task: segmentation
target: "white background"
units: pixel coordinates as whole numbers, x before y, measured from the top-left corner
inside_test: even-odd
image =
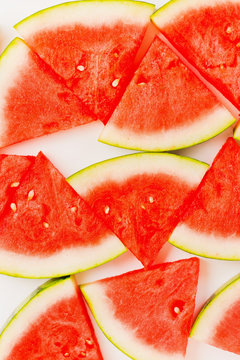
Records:
[[[131,153],[130,151],[113,147],[99,143],[97,139],[103,125],[99,122],[29,141],[0,150],[0,153],[31,155],[35,155],[41,150],[46,154],[60,171],[67,177],[73,173],[93,163],[120,155]],[[18,21],[36,11],[61,2],[52,0],[0,0],[0,52],[16,34],[12,27]],[[215,290],[227,280],[239,272],[239,262],[231,262],[202,259],[201,263],[199,289],[198,290],[196,311]],[[45,280],[19,279],[0,275],[0,329],[4,324],[6,320],[17,305]],[[92,270],[86,272],[77,276],[79,283],[118,274],[141,267],[140,263],[128,252],[116,260]],[[198,343],[190,338],[186,359],[191,360],[237,360],[239,356],[219,350],[207,345]],[[228,136],[232,135],[232,128],[214,139],[200,145],[177,152],[210,163]],[[107,340],[94,322],[96,332],[105,360],[120,360],[129,359]],[[171,246],[167,243],[160,255],[160,261],[169,261],[189,257],[190,255]],[[160,0],[155,2],[158,7],[165,2]]]

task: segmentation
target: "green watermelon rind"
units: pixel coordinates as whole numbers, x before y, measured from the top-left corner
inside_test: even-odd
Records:
[[[207,325],[206,331],[212,332],[211,324],[209,322],[209,317],[208,315],[209,309],[213,314],[215,306],[219,307],[220,306],[215,304],[216,301],[221,300],[221,296],[226,294],[226,291],[230,291],[230,295],[229,298],[230,300],[228,306],[230,307],[234,300],[231,295],[231,291],[235,289],[235,286],[240,284],[240,274],[238,274],[232,278],[224,284],[216,291],[209,298],[205,303],[198,314],[195,320],[190,333],[190,337],[200,341],[209,342],[207,341],[211,339],[208,339],[206,335],[204,340],[199,333],[199,328],[202,321],[204,321],[204,320],[207,315],[206,327]],[[224,316],[224,312],[222,315]],[[210,344],[213,345],[215,344]]]
[[[234,129],[233,134],[234,139],[235,139],[239,141],[240,141],[240,124],[238,123]]]
[[[62,284],[66,281],[69,281],[71,278],[71,276],[64,276],[66,277],[58,278],[53,278],[46,282],[41,285],[35,290],[19,305],[8,319],[0,332],[0,353],[1,351],[1,341],[3,337],[11,327],[12,326],[14,326],[14,322],[18,320],[19,316],[20,318],[25,309],[27,309],[29,304],[34,300],[38,299],[40,297],[44,294],[45,296],[45,291],[48,291],[50,287],[51,288]],[[75,280],[70,280],[73,281]]]
[[[96,312],[95,309],[92,299],[92,298],[89,294],[88,287],[91,287],[96,285],[94,283],[90,284],[86,284],[80,285],[80,288],[83,295],[87,303],[96,322],[103,333],[108,340],[119,350],[130,358],[134,360],[143,360],[143,358],[139,358],[135,356],[128,353],[126,347],[126,345],[122,346],[118,344],[118,337],[115,333],[116,337],[112,336],[111,335],[104,327],[99,319],[99,313]],[[181,355],[177,356],[176,354],[170,355],[163,353],[158,352],[158,357],[148,357],[152,359],[171,360],[183,360],[184,358],[185,357]],[[108,314],[105,315],[108,317]],[[101,310],[104,311],[104,309]]]
[[[18,31],[22,32],[21,31],[26,26],[24,25],[29,26],[29,23],[33,21],[33,24],[35,20],[40,21],[40,26],[41,24],[41,19],[45,14],[50,15],[51,11],[53,16],[55,16],[54,12],[57,10],[62,10],[64,14],[66,10],[66,8],[72,7],[73,9],[79,6],[87,6],[88,4],[97,3],[115,4],[116,3],[127,4],[134,5],[135,9],[145,9],[143,8],[150,10],[149,17],[153,12],[155,8],[155,5],[146,2],[129,0],[123,0],[125,1],[119,0],[85,0],[83,1],[72,1],[59,4],[46,8],[35,13],[30,15],[14,25],[14,28]],[[98,16],[97,20],[102,22],[102,19]],[[137,21],[137,16],[136,18],[136,23]]]

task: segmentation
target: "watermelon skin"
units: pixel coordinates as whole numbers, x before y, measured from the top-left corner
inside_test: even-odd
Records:
[[[65,80],[67,85],[89,108],[97,117],[105,123],[116,106],[128,82],[134,71],[133,62],[144,36],[150,17],[154,10],[154,6],[143,2],[127,1],[82,1],[62,4],[41,11],[23,20],[15,26],[17,30],[26,41],[53,70]]]
[[[101,133],[99,140],[107,144],[139,150],[158,151],[172,150],[189,146],[202,142],[224,130],[235,121],[232,115],[219,103],[217,99],[205,86],[182,62],[160,38],[156,37],[147,53],[108,123]]]
[[[36,278],[60,276],[94,267],[119,255],[126,250],[120,242],[93,212],[80,196],[76,193],[59,172],[43,154],[39,153],[32,167],[22,180],[9,202],[8,207],[0,219],[0,272],[5,274]]]
[[[0,133],[0,146],[3,147],[21,141],[51,133],[61,130],[64,130],[96,120],[96,118],[86,107],[63,83],[43,61],[34,53],[30,49],[21,39],[15,38],[0,57],[1,100],[0,107],[1,122]],[[16,57],[18,60],[16,65]]]
[[[240,185],[239,172],[240,174],[240,149],[233,138],[229,138],[217,155],[211,167],[205,175],[194,196],[186,205],[184,215],[170,237],[170,243],[186,251],[206,257],[227,260],[240,260],[240,233],[238,220],[240,213],[239,199]]]
[[[170,263],[162,264],[146,271],[142,269],[81,286],[83,294],[95,318],[105,335],[121,350],[133,359],[143,360],[148,359],[158,360],[183,359],[185,354],[194,311],[199,269],[199,261],[196,257],[191,259]],[[179,310],[178,315],[174,310],[177,306]]]
[[[10,198],[15,191],[19,185],[21,180],[34,162],[34,157],[30,156],[26,156],[8,155],[0,154],[0,215],[2,214]]]
[[[81,358],[81,354],[87,360],[103,360],[95,334],[84,304],[82,297],[74,279],[69,277],[58,280],[54,279],[44,284],[31,295],[17,310],[3,331],[0,336],[0,351],[2,360],[30,360],[34,359],[59,360],[66,358],[73,360]],[[18,331],[21,327],[21,332]]]
[[[208,167],[206,164],[191,159],[169,154],[145,153],[147,154],[135,154],[116,158],[95,164],[71,176],[68,180],[73,187],[84,199],[98,216],[118,237],[131,252],[147,267],[154,262],[161,248],[168,240],[179,220],[182,205],[192,194],[198,185]]]
[[[170,2],[158,10],[152,17],[153,22],[158,26],[161,31],[169,40],[201,73],[214,86],[239,109],[240,103],[240,92],[238,82],[240,68],[239,64],[240,56],[240,34],[239,30],[240,12],[240,4],[239,0],[214,0],[210,2],[205,0],[192,1],[190,0],[175,0]]]
[[[205,304],[198,315],[194,323],[190,336],[199,341],[204,342],[224,350],[240,355],[240,347],[239,343],[240,335],[240,323],[239,319],[240,297],[240,274],[230,280],[214,293]]]

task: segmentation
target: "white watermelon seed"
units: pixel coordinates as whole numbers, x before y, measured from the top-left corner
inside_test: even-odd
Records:
[[[104,210],[105,214],[108,214],[110,210],[109,206],[106,206]]]
[[[15,203],[12,203],[11,202],[10,207],[14,213],[15,211],[16,213],[17,207]]]
[[[143,86],[147,83],[143,82],[141,82],[136,85],[140,86]]]
[[[85,343],[90,346],[94,345],[93,344],[93,341],[90,339],[86,339]]]
[[[112,86],[115,88],[118,86],[120,79],[116,79],[112,82]]]
[[[70,357],[70,355],[67,351],[64,355],[64,357]]]
[[[34,190],[30,190],[28,194],[28,201],[32,200],[34,196],[35,195]]]
[[[144,205],[142,204],[141,203],[141,208],[145,210],[146,209]]]
[[[114,55],[117,59],[119,56],[120,55],[116,52],[115,51]]]
[[[77,211],[77,207],[72,207],[71,210],[72,213],[75,213]]]
[[[49,228],[49,224],[45,222],[43,222],[43,226],[46,228]]]
[[[225,68],[223,64],[221,64],[220,67],[221,71],[222,70]]]
[[[152,196],[149,196],[149,202],[152,203],[154,202],[154,200]]]
[[[239,49],[240,45],[240,43],[239,41],[236,45],[236,47],[238,47]]]
[[[181,311],[180,311],[179,307],[174,307],[174,311],[176,314],[180,314]]]
[[[15,188],[19,186],[21,184],[18,182],[13,182],[10,186],[12,187],[10,188]]]
[[[80,356],[85,357],[86,357],[86,352],[85,351],[81,351],[80,354]]]
[[[232,30],[231,26],[228,26],[226,30],[226,31],[229,35],[232,31]]]
[[[82,72],[83,70],[84,72],[85,68],[83,65],[79,65],[78,67],[77,65],[77,69]]]

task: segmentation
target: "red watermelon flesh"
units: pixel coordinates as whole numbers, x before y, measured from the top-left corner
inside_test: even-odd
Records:
[[[139,270],[81,286],[84,295],[100,327],[113,343],[131,357],[141,359],[160,359],[162,354],[163,358],[174,358],[179,359],[185,354],[194,311],[199,269],[199,260],[195,258],[169,263],[165,263],[148,270]],[[141,347],[141,355],[137,357],[138,347]],[[149,350],[153,351],[151,356]]]
[[[6,155],[1,154],[0,157],[0,216],[9,200],[9,196],[14,192],[19,185],[22,178],[28,170],[34,161],[34,157],[28,156]]]
[[[206,174],[198,188],[191,204],[186,202],[186,212],[182,221],[192,228],[200,232],[211,233],[225,237],[240,236],[239,217],[240,219],[240,204],[239,200],[240,196],[240,148],[233,138],[229,138],[216,157],[211,167]]]
[[[240,70],[240,32],[239,28],[240,22],[240,3],[233,0],[214,0],[210,2],[206,1],[194,1],[196,2],[179,0],[175,2],[172,1],[154,15],[153,20],[163,33],[170,41],[205,77],[209,81],[229,99],[233,104],[239,108],[240,104],[240,90],[238,81]]]
[[[149,266],[156,258],[161,248],[168,240],[170,235],[178,222],[179,216],[180,208],[188,196],[190,196],[195,189],[192,185],[185,182],[177,177],[161,173],[157,174],[142,174],[131,177],[121,184],[108,181],[92,190],[85,198],[86,202],[91,205],[92,209],[122,241],[145,266]],[[107,215],[104,210],[106,206],[110,209]]]
[[[121,2],[115,1],[95,2],[84,1],[65,4],[48,9],[30,17],[16,25],[17,29],[27,42],[53,70],[65,80],[67,85],[89,108],[97,117],[105,123],[116,106],[134,70],[133,62],[142,41],[154,7],[149,4],[130,1]],[[57,24],[55,18],[60,18]],[[78,19],[75,14],[79,13]],[[43,14],[45,18],[41,21]]]
[[[46,288],[40,289],[33,299],[18,314],[19,319],[13,319],[5,330],[7,336],[8,329],[12,329],[13,333],[15,327],[21,323],[21,331],[16,333],[10,344],[11,352],[7,351],[8,355],[4,357],[4,360],[34,360],[61,360],[65,359],[74,360],[80,359],[91,360],[103,360],[95,334],[84,304],[82,297],[73,280],[66,278],[54,284],[54,281],[44,285]],[[49,300],[47,298],[49,290],[54,294],[54,287],[58,289],[55,297]],[[4,340],[0,336],[0,347],[2,346],[2,356],[4,356]],[[36,314],[28,313],[28,307],[32,306],[36,310]],[[24,321],[24,312],[29,321]],[[38,309],[38,300],[42,307]],[[42,301],[45,295],[46,300]],[[60,300],[56,297],[60,296]]]
[[[160,38],[156,37],[134,76],[127,89],[100,137],[100,141],[119,146],[136,149],[149,150],[170,150],[192,145],[213,136],[231,124],[233,120],[231,116],[222,106],[217,99],[197,77],[183,63],[179,58]]]
[[[45,156],[40,152],[33,166],[24,178],[11,199],[11,203],[0,220],[0,247],[3,249],[26,255],[33,255],[45,257],[53,254],[67,248],[75,247],[79,245],[85,246],[99,244],[105,235],[110,234],[110,230],[99,220],[88,206],[71,187],[64,178]]]
[[[86,107],[63,83],[55,73],[20,39],[15,39],[6,50],[1,57],[0,62],[0,73],[6,71],[4,66],[8,66],[7,72],[11,71],[8,76],[4,80],[4,73],[1,87],[2,91],[3,101],[0,111],[2,116],[1,121],[3,124],[0,136],[0,145],[4,146],[31,138],[58,131],[71,128],[97,119]],[[15,66],[16,58],[20,59]],[[13,64],[16,69],[12,68]]]

